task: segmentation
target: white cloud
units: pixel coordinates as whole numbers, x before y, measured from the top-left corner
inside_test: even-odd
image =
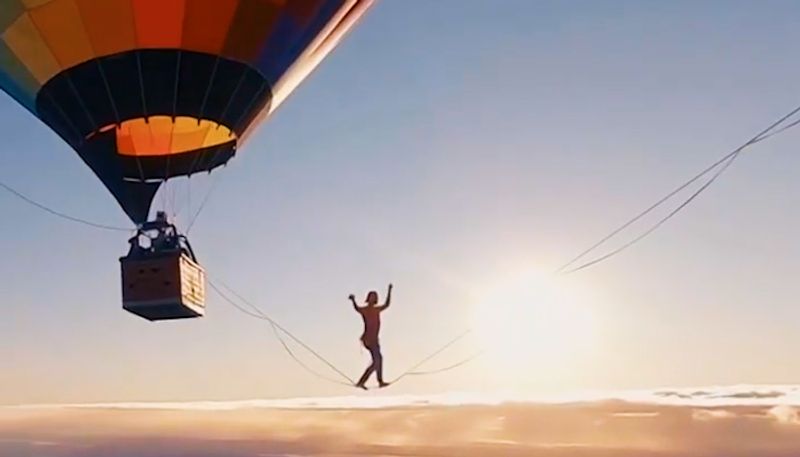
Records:
[[[794,395],[792,388],[742,386],[734,387],[691,389],[664,389],[601,395],[597,393],[539,401],[514,397],[485,397],[460,394],[423,397],[351,397],[266,401],[166,403],[142,403],[0,408],[0,457],[38,456],[42,457],[167,457],[191,455],[195,457],[342,457],[360,455],[413,455],[417,457],[456,455],[463,457],[519,457],[531,455],[546,457],[788,457],[800,454],[800,408],[782,402]],[[719,407],[702,404],[718,402],[761,403]],[[63,446],[44,446],[40,443],[59,443]]]
[[[731,406],[764,406],[787,405],[800,407],[800,385],[736,385],[620,391],[586,391],[547,396],[529,396],[457,392],[434,395],[358,395],[334,397],[319,397],[276,399],[262,399],[231,401],[155,402],[130,402],[83,404],[8,406],[4,408],[46,409],[57,408],[95,408],[136,410],[169,410],[228,411],[254,409],[380,409],[401,407],[452,406],[495,406],[505,404],[558,404],[618,401],[641,404],[695,406],[708,408]]]
[[[787,405],[776,405],[768,410],[768,414],[782,424],[790,424],[795,425],[800,424],[800,414],[795,407]]]
[[[692,416],[693,420],[702,421],[707,421],[723,419],[729,419],[737,417],[737,415],[730,411],[718,409],[694,409],[692,412]]]

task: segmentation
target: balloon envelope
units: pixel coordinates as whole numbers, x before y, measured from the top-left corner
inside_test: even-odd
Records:
[[[211,170],[228,162],[251,129],[275,110],[294,88],[314,69],[370,6],[373,0],[0,0],[0,87],[62,137],[103,182],[135,224],[146,221],[152,200],[161,183],[170,178]]]

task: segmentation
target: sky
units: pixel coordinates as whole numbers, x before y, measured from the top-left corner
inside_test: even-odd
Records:
[[[213,189],[189,237],[207,272],[248,298],[355,378],[367,360],[359,346],[360,322],[345,298],[395,283],[394,305],[384,316],[382,342],[388,375],[399,374],[467,327],[477,333],[429,366],[436,369],[482,349],[485,355],[468,365],[439,376],[409,377],[391,388],[392,395],[461,391],[539,394],[571,390],[794,382],[800,373],[790,350],[798,345],[796,294],[800,262],[796,141],[794,130],[748,150],[719,182],[665,228],[624,254],[578,274],[552,281],[545,274],[800,103],[800,64],[795,57],[800,6],[790,1],[438,1],[380,1],[344,42],[249,141],[225,169],[192,182],[191,210]],[[152,324],[121,310],[118,258],[127,251],[126,233],[100,231],[59,219],[0,193],[0,293],[4,314],[0,324],[0,404],[206,400],[341,395],[352,391],[309,376],[285,354],[264,322],[246,317],[211,293],[204,319]],[[127,225],[123,212],[69,147],[7,96],[0,97],[1,181],[62,212],[106,224]]]

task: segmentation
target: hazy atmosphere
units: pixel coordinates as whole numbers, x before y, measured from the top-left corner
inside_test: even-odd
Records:
[[[651,456],[656,457],[743,457],[747,456],[786,457],[800,453],[800,421],[797,408],[797,386],[740,387],[736,389],[697,389],[621,392],[609,397],[592,396],[554,401],[515,400],[452,395],[448,396],[401,398],[372,403],[351,398],[219,403],[86,405],[56,408],[0,409],[0,456],[95,457],[259,456],[263,457],[304,456],[344,457],[365,455],[435,457],[455,455],[493,457],[523,456],[570,457]]]

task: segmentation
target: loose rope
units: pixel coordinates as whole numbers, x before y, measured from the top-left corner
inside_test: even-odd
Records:
[[[256,313],[251,312],[241,306],[233,300],[225,293],[213,282],[209,279],[209,283],[213,290],[226,302],[245,314],[258,319],[267,321],[270,325],[276,337],[290,357],[305,370],[314,376],[329,382],[341,385],[352,386],[355,382],[322,356],[300,340],[258,308],[246,301],[240,298],[244,302],[254,309]],[[297,342],[317,358],[327,365],[335,372],[349,382],[344,382],[329,377],[320,373],[309,366],[300,359],[292,350],[281,334],[282,332]],[[220,285],[239,298],[237,293],[224,284],[220,283]]]
[[[291,357],[309,372],[316,376],[331,382],[341,383],[342,382],[332,380],[318,373],[303,363],[288,347],[285,341],[276,330],[278,330],[290,338],[344,379],[348,381],[350,387],[356,383],[351,378],[327,359],[264,312],[258,307],[243,297],[231,288],[223,283],[218,281],[217,282],[237,298],[257,312],[257,314],[249,312],[241,307],[222,292],[210,278],[209,283],[214,290],[227,302],[246,314],[259,319],[267,321],[276,331],[276,335]]]
[[[800,106],[797,106],[737,148],[726,154],[709,166],[673,190],[653,204],[608,234],[557,269],[556,273],[570,274],[600,263],[618,254],[647,237],[686,207],[711,185],[736,159],[746,148],[782,133],[800,124],[800,118],[778,129],[779,126],[800,112]],[[571,269],[570,267],[620,233],[665,203],[673,197],[714,170],[720,168],[701,188],[684,201],[674,210],[664,218],[656,223],[642,235],[632,241],[609,253]]]
[[[101,224],[67,214],[53,209],[39,202],[32,199],[3,182],[0,182],[0,187],[24,202],[57,217],[70,221],[99,229],[112,231],[129,232],[133,231],[135,229]]]

